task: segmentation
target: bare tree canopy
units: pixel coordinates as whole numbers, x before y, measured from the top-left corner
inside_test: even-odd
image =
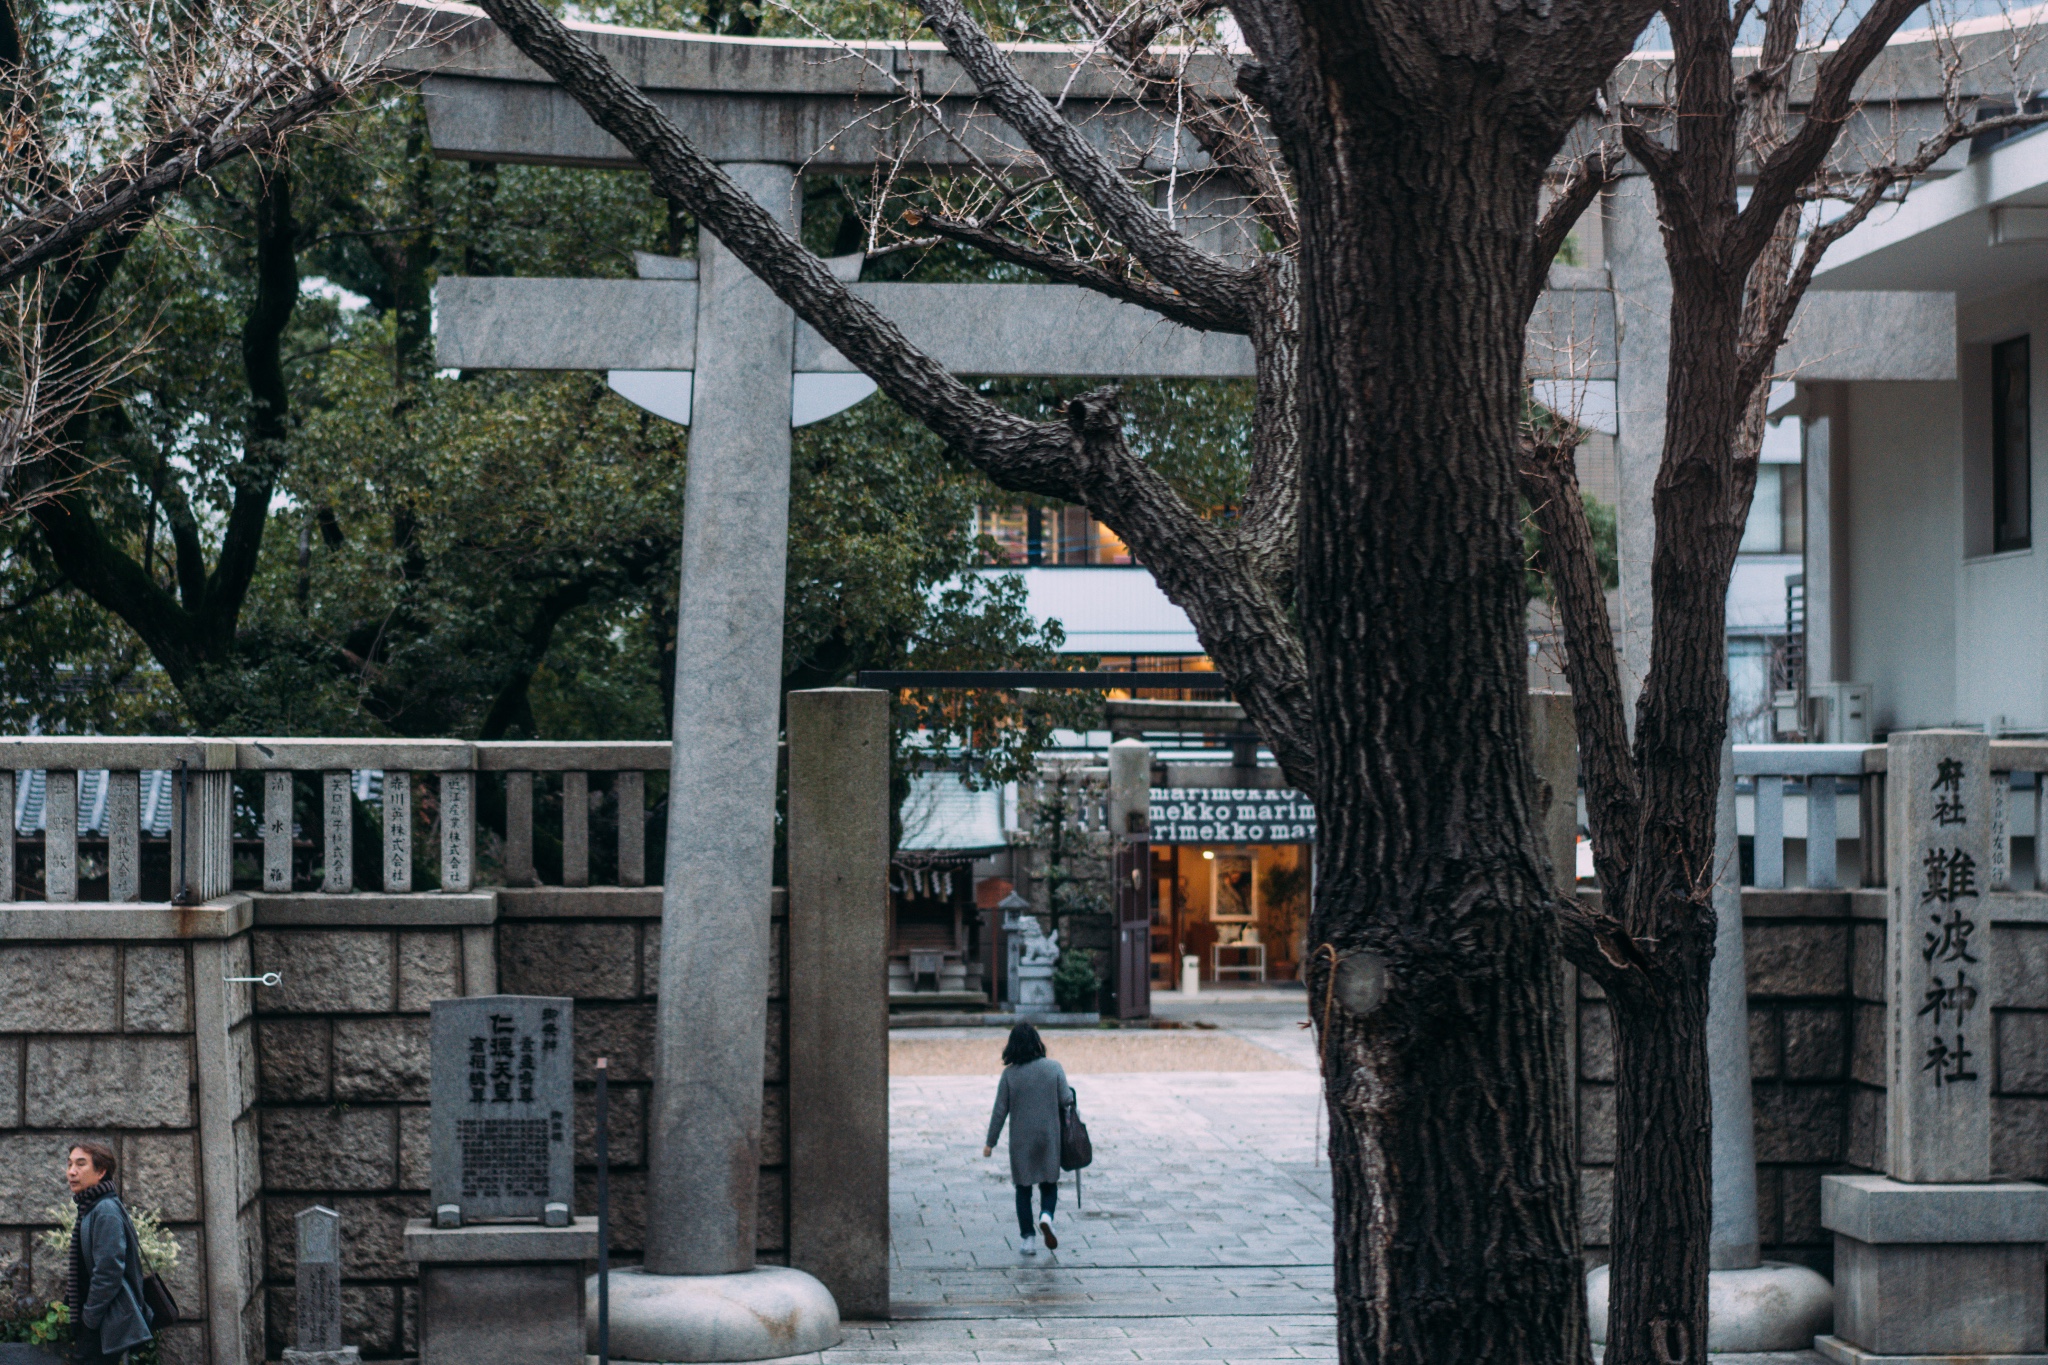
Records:
[[[274,155],[287,139],[384,74],[384,58],[408,41],[403,23],[384,29],[379,42],[351,50],[350,38],[387,7],[381,0],[205,0],[70,11],[62,24],[33,0],[0,0],[0,192],[0,512],[18,512],[26,505],[14,470],[48,452],[63,430],[147,338],[147,321],[114,338],[123,310],[106,308],[104,289],[123,253],[163,199],[238,157]]]

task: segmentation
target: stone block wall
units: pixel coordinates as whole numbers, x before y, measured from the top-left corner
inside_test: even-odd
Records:
[[[630,1264],[644,1248],[647,1154],[645,1120],[651,1085],[661,940],[660,887],[634,891],[550,888],[501,891],[496,946],[501,992],[572,996],[576,998],[575,1031],[577,1213],[594,1213],[596,1196],[594,1061],[608,1057],[613,1255]],[[757,1253],[764,1263],[785,1263],[788,1243],[786,1104],[786,898],[778,889],[773,902],[771,977],[768,1008]]]
[[[263,1228],[264,1341],[272,1359],[294,1340],[295,1213],[320,1202],[343,1214],[343,1338],[371,1359],[410,1356],[417,1352],[416,1268],[403,1257],[404,1221],[430,1215],[429,1018],[433,999],[499,993],[574,997],[576,1213],[593,1214],[596,1204],[594,1061],[610,1059],[612,1254],[622,1263],[635,1261],[644,1246],[648,1113],[661,937],[659,888],[538,888],[499,889],[493,925],[266,925],[260,908],[254,936],[256,971],[279,971],[284,982],[260,993],[256,1020]],[[788,1243],[785,1047],[785,904],[775,894],[773,975],[768,1008],[759,1247],[762,1262],[785,1263]],[[430,920],[432,896],[384,900],[384,917]],[[343,908],[334,917],[361,920]]]
[[[1992,1124],[1992,1166],[2000,1178],[2048,1180],[2048,920],[2001,920],[1995,898],[1992,927],[2000,978],[1993,983],[1993,1018],[1996,1058]],[[2029,897],[2047,904],[2048,897]]]
[[[50,1212],[68,1200],[63,1170],[70,1143],[95,1137],[115,1147],[121,1184],[131,1205],[156,1211],[180,1243],[179,1265],[167,1278],[186,1318],[163,1337],[163,1360],[178,1365],[207,1359],[210,1309],[206,1180],[222,1181],[224,1198],[240,1210],[253,1198],[253,1164],[237,1159],[248,1134],[246,1122],[227,1126],[228,1160],[202,1162],[200,1024],[221,1031],[207,1061],[227,1061],[238,1075],[210,1077],[218,1085],[231,1085],[253,1068],[244,991],[203,980],[204,973],[244,974],[247,938],[229,944],[170,941],[0,941],[0,1257],[30,1264],[39,1296],[61,1298],[66,1277],[67,1253],[44,1246],[41,1235],[55,1224]],[[221,1251],[231,1275],[246,1255],[231,1235]],[[226,1092],[233,1113],[223,1119],[242,1117],[233,1092]]]
[[[295,1214],[317,1202],[342,1213],[343,1338],[377,1358],[416,1352],[415,1272],[402,1253],[404,1220],[428,1213],[428,1011],[432,1000],[488,992],[491,983],[466,970],[462,927],[260,926],[252,932],[255,971],[280,973],[281,984],[258,991],[256,1021],[265,1329],[260,1338],[272,1360],[294,1339]]]
[[[1852,891],[1745,891],[1743,901],[1761,1242],[1766,1258],[1799,1262],[1832,1274],[1833,1237],[1820,1226],[1819,1183],[1822,1174],[1883,1168],[1884,1110],[1886,892],[1878,887]],[[1994,895],[1991,930],[1997,937],[1999,977],[1990,985],[1995,1055],[1982,1062],[1993,1088],[1993,1165],[2000,1178],[2048,1179],[2048,895]],[[1605,1261],[1612,1204],[1614,1058],[1611,1020],[1599,987],[1581,974],[1579,1013],[1579,1129],[1583,1234],[1589,1262]]]

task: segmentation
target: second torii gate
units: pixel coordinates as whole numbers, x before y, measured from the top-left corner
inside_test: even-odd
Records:
[[[838,1339],[835,1305],[791,1284],[791,1271],[754,1268],[777,741],[792,426],[832,415],[875,389],[706,232],[696,262],[640,255],[637,280],[443,279],[437,291],[437,355],[443,367],[608,371],[613,389],[651,411],[689,425],[655,1087],[651,1108],[646,1274],[614,1289],[614,1347],[624,1353],[629,1329],[650,1360],[762,1358],[817,1349]],[[968,168],[963,144],[1003,154],[967,99],[940,102],[970,131],[957,140],[927,139],[905,152],[901,125],[877,121],[877,69],[916,72],[931,91],[951,61],[932,44],[870,45],[856,61],[840,46],[579,26],[583,37],[651,92],[701,148],[794,233],[802,168],[839,172],[890,163]],[[985,376],[1234,378],[1254,374],[1246,338],[1196,332],[1088,290],[1060,285],[854,283],[852,287],[952,372]],[[423,88],[437,154],[458,159],[630,167],[631,160],[502,36],[477,20],[442,43]],[[1196,209],[1183,228],[1223,250],[1246,243],[1232,201],[1210,199],[1201,180],[1207,160],[1127,98],[1093,51],[1035,48],[1019,64],[1095,135],[1175,148]],[[1555,379],[1613,378],[1612,301],[1591,281],[1548,294],[1531,337],[1532,372]],[[861,1234],[819,1257],[837,1299],[858,1316],[887,1316],[886,1135],[878,1148],[881,1240]],[[701,1334],[712,1301],[746,1301],[783,1326],[752,1343]],[[805,1210],[820,1227],[876,1227],[869,1210]],[[843,280],[857,277],[858,259],[833,263]]]

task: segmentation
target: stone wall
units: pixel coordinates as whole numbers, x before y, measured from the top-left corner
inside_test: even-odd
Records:
[[[412,1355],[417,1349],[415,1269],[403,1255],[403,1223],[429,1214],[428,1012],[433,999],[499,993],[574,997],[577,1174],[576,1213],[595,1211],[594,1061],[610,1058],[612,1253],[624,1264],[636,1260],[644,1243],[647,1158],[645,1120],[651,1077],[661,933],[659,888],[510,888],[445,909],[433,896],[297,898],[292,925],[268,925],[261,898],[254,938],[257,971],[278,971],[284,982],[259,993],[257,1019],[267,1349],[273,1359],[292,1339],[295,1264],[291,1220],[300,1209],[321,1202],[343,1214],[343,1336],[369,1359]],[[770,994],[758,1248],[763,1262],[786,1262],[788,1239],[784,986],[786,919],[779,891],[774,908],[774,976]],[[493,900],[481,924],[448,921],[477,918],[472,902]]]
[[[211,1336],[231,1350],[255,1304],[243,1268],[255,1255],[253,1138],[247,1100],[254,1064],[247,989],[221,978],[248,974],[247,934],[198,940],[153,936],[176,926],[155,922],[120,926],[139,937],[93,941],[94,925],[67,911],[10,911],[0,941],[0,1256],[30,1264],[39,1296],[62,1297],[68,1254],[42,1244],[54,1210],[69,1199],[62,1172],[70,1143],[92,1136],[111,1143],[119,1159],[121,1184],[131,1205],[156,1211],[180,1243],[179,1265],[167,1277],[185,1319],[162,1337],[166,1365],[206,1360]],[[217,1111],[201,1119],[206,1098]]]
[[[487,970],[466,971],[462,926],[364,924],[261,926],[253,933],[255,969],[281,975],[281,984],[258,990],[256,1021],[267,1353],[273,1360],[294,1340],[295,1214],[318,1202],[342,1214],[342,1334],[368,1357],[413,1353],[416,1336],[413,1268],[403,1257],[403,1222],[428,1213],[429,1006],[436,999],[490,991]],[[394,914],[377,918],[427,918]]]
[[[496,932],[500,991],[518,994],[570,995],[576,997],[577,1169],[576,1211],[595,1210],[594,1061],[600,1056],[609,1057],[610,1085],[612,1241],[614,1256],[631,1263],[644,1247],[647,1153],[645,1118],[651,1088],[656,997],[661,946],[660,888],[546,888],[500,891],[501,918]],[[786,1117],[786,900],[780,889],[774,894],[757,1251],[763,1263],[786,1263],[788,1223]]]
[[[1820,1177],[1825,1173],[1880,1169],[1883,1163],[1885,891],[1876,888],[1853,891],[1745,891],[1743,900],[1761,1241],[1766,1258],[1799,1262],[1832,1273],[1833,1237],[1820,1227]],[[2001,1178],[2048,1179],[2048,895],[1994,895],[1991,931],[1999,936],[2000,979],[1991,983],[1995,1056],[1981,1061],[1993,1082],[1993,1167]],[[1579,1009],[1579,1127],[1583,1231],[1589,1262],[1605,1261],[1612,1196],[1614,1058],[1608,1009],[1598,987],[1581,974]]]

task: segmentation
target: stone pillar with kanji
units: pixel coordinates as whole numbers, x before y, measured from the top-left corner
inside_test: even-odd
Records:
[[[1991,918],[1992,781],[1988,736],[1978,732],[1949,730],[1894,733],[1886,751],[1887,907],[1885,1173],[1823,1177],[1822,1222],[1836,1236],[1835,1332],[1815,1340],[1820,1353],[1844,1365],[1936,1357],[2048,1365],[2048,1186],[1993,1180],[1990,1134],[1994,1074],[1990,983],[1996,979]]]

